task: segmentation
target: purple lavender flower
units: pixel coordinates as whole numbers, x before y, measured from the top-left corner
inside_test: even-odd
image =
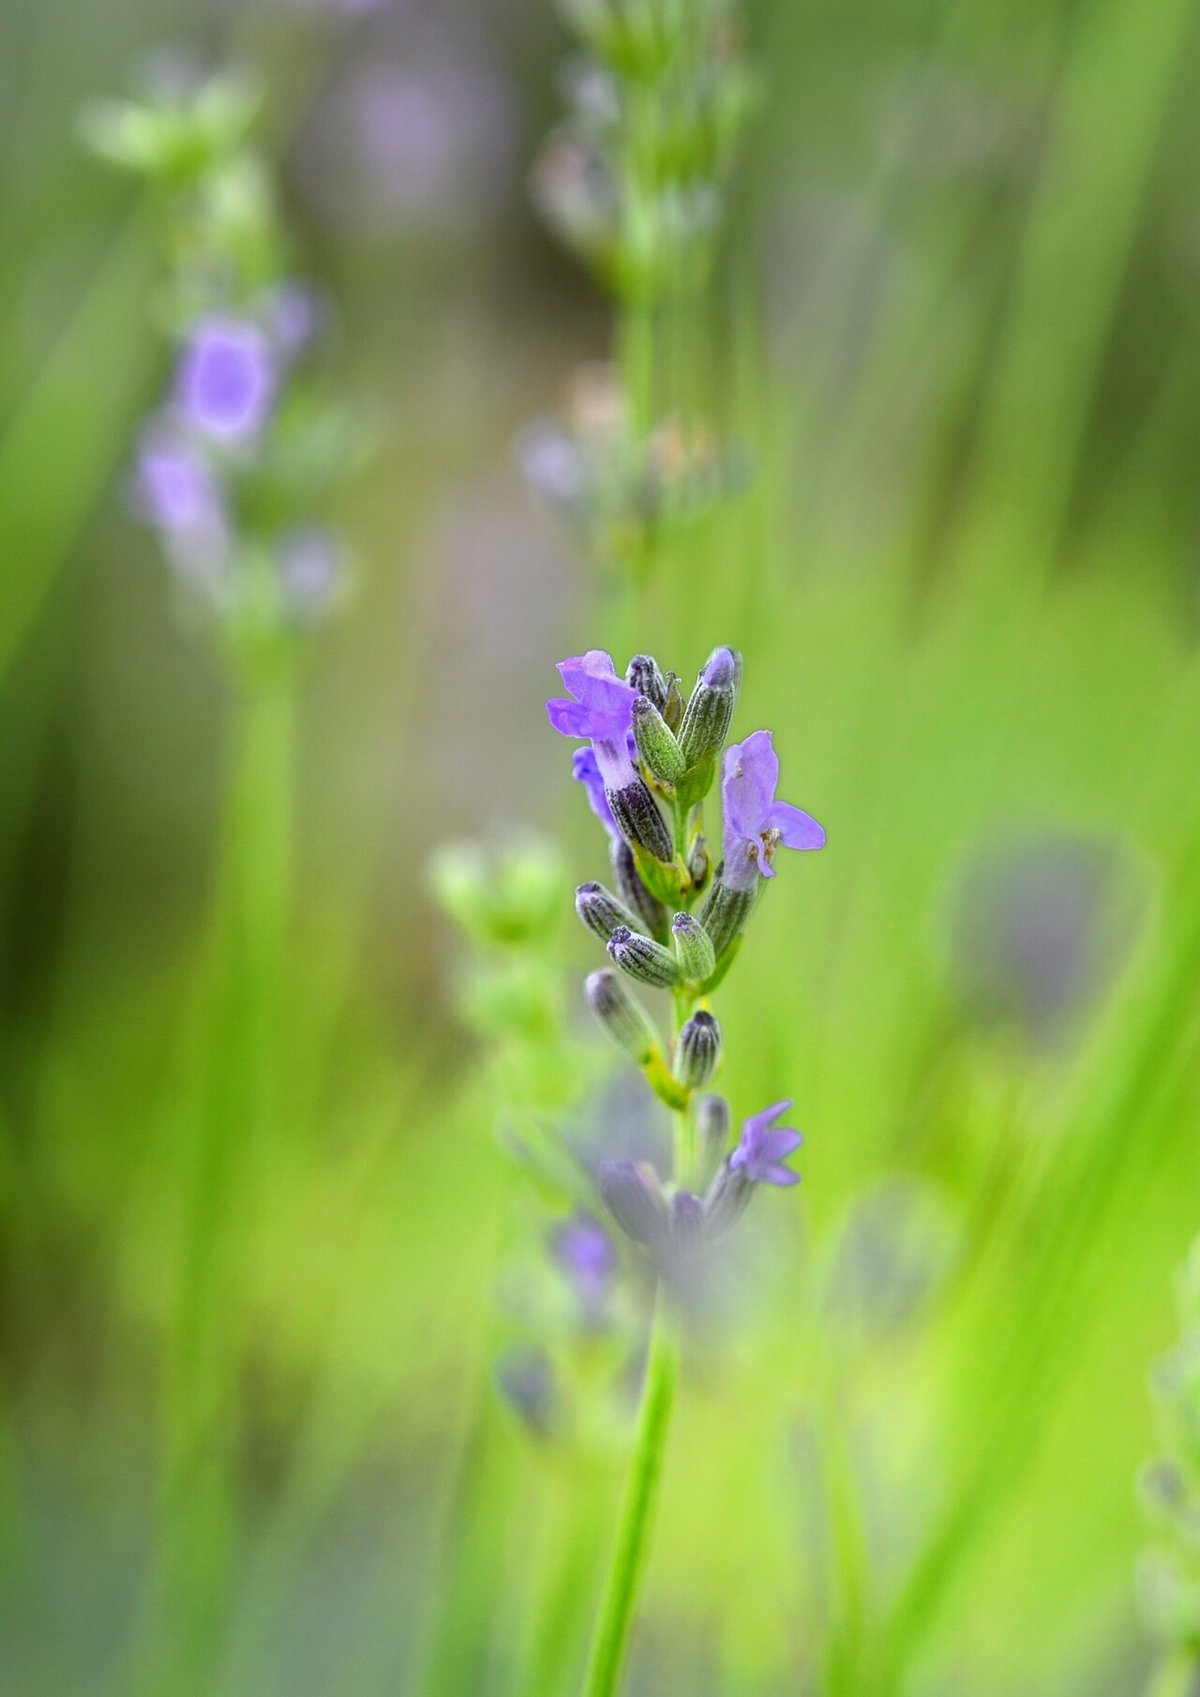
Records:
[[[617,676],[610,654],[595,649],[582,656],[565,659],[557,667],[571,698],[556,698],[546,702],[551,725],[564,736],[591,739],[602,783],[607,791],[619,791],[638,781],[629,753],[633,705],[638,693]]]
[[[772,743],[772,732],[760,730],[725,751],[722,781],[725,862],[723,880],[728,889],[752,890],[757,876],[774,876],[773,859],[778,844],[797,850],[817,849],[825,845],[825,832],[815,819],[795,806],[774,800],[780,768]]]
[[[785,1099],[748,1118],[744,1123],[739,1144],[729,1157],[728,1164],[731,1170],[742,1175],[752,1183],[767,1183],[782,1187],[793,1186],[799,1182],[799,1175],[784,1165],[784,1160],[804,1142],[801,1134],[790,1128],[777,1126],[776,1121],[793,1106],[791,1099]]]
[[[573,778],[584,786],[590,807],[614,843],[621,843],[622,839],[605,792],[605,787],[594,751],[590,746],[576,751],[573,758]]]
[[[266,420],[275,395],[277,375],[268,339],[259,327],[251,321],[216,315],[201,320],[193,329],[183,351],[175,376],[175,399],[186,424],[197,433],[219,443],[232,446],[246,442],[258,434]]]

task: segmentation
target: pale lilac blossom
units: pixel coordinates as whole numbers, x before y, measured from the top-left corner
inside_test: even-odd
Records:
[[[771,731],[761,730],[725,750],[722,781],[724,871],[723,881],[729,889],[753,889],[757,876],[774,877],[773,859],[778,845],[797,850],[819,849],[825,844],[825,831],[813,817],[791,804],[775,800],[780,765],[773,748]]]

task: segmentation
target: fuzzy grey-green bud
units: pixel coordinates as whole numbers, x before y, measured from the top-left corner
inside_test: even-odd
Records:
[[[648,787],[639,776],[620,788],[606,791],[607,798],[616,823],[622,834],[630,844],[641,848],[655,860],[668,864],[673,858],[673,845],[669,831]]]
[[[692,770],[714,760],[725,742],[735,707],[740,677],[740,660],[734,651],[726,647],[715,649],[703,668],[687,705],[679,732],[679,741],[687,769]]]
[[[641,759],[658,782],[673,789],[683,777],[687,768],[680,745],[655,703],[647,695],[641,695],[633,705],[632,720],[635,739]]]
[[[626,675],[626,683],[641,695],[647,697],[657,709],[661,710],[666,705],[668,685],[654,657],[640,653],[630,660]]]
[[[721,1055],[721,1031],[713,1015],[704,1010],[698,1010],[684,1023],[676,1041],[673,1060],[673,1071],[677,1080],[688,1089],[699,1089],[708,1083],[716,1070]]]
[[[575,899],[576,911],[582,923],[605,943],[619,927],[636,928],[637,920],[624,905],[601,884],[594,881],[578,886]]]
[[[715,1093],[709,1093],[698,1098],[693,1107],[700,1172],[706,1177],[714,1176],[725,1156],[729,1143],[732,1123],[729,1105],[725,1097]]]
[[[732,889],[722,881],[722,869],[718,869],[717,876],[701,915],[701,922],[711,941],[718,964],[743,931],[753,910],[755,891]]]
[[[589,974],[584,987],[585,998],[596,1017],[614,1043],[640,1066],[651,1061],[658,1048],[658,1036],[651,1019],[615,971],[603,969]]]
[[[678,983],[680,975],[678,964],[671,952],[651,939],[620,926],[609,939],[608,950],[610,956],[622,970],[640,982],[656,988],[669,988]]]
[[[716,956],[712,940],[698,920],[685,911],[674,914],[672,922],[672,939],[682,978],[696,984],[705,982],[716,969]]]

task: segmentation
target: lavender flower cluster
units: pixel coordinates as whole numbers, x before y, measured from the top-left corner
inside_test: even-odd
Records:
[[[534,171],[533,190],[536,205],[565,244],[579,254],[616,293],[635,298],[656,300],[692,288],[707,275],[719,227],[725,186],[752,98],[752,82],[741,55],[736,7],[727,0],[688,0],[666,7],[654,0],[563,0],[563,13],[583,42],[585,53],[569,63],[562,79],[569,114],[547,143]]]
[[[305,388],[303,369],[327,318],[318,293],[290,277],[268,173],[249,140],[258,102],[246,82],[228,75],[204,77],[182,62],[159,69],[143,99],[102,105],[86,116],[87,137],[103,156],[143,179],[151,187],[170,264],[158,312],[172,349],[173,368],[164,397],[142,429],[131,481],[133,510],[154,531],[174,577],[189,599],[244,648],[286,637],[320,623],[339,597],[343,576],[342,546],[333,529],[313,517],[313,501],[330,484],[344,457],[345,431],[337,414]]]
[[[651,1164],[622,1160],[601,1164],[600,1192],[618,1226],[670,1275],[740,1216],[757,1184],[789,1186],[798,1180],[785,1163],[801,1142],[800,1134],[779,1122],[792,1103],[783,1100],[746,1119],[735,1147],[729,1148],[731,1117],[726,1098],[707,1091],[722,1058],[722,1034],[709,999],[730,968],[767,880],[775,876],[778,849],[812,850],[824,846],[825,831],[808,813],[776,797],[780,767],[770,731],[760,730],[726,747],[740,686],[741,658],[724,646],[712,653],[686,700],[675,673],[664,674],[650,655],[636,655],[621,679],[609,654],[596,650],[558,665],[568,695],[546,703],[551,724],[560,734],[587,742],[574,756],[574,772],[609,839],[613,886],[584,882],[575,894],[582,923],[604,943],[612,965],[589,975],[585,997],[602,1026],[679,1118],[674,1170],[668,1185]],[[671,992],[676,1028],[669,1055],[634,985]],[[713,871],[702,811],[720,765],[722,858]]]

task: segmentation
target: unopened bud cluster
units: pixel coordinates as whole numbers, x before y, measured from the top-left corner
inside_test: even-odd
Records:
[[[692,288],[707,272],[722,216],[727,185],[754,93],[743,56],[737,6],[718,0],[563,0],[563,12],[582,42],[583,55],[570,62],[561,81],[569,113],[545,146],[535,170],[533,187],[536,204],[567,246],[576,251],[617,294],[651,300]]]
[[[168,270],[158,294],[158,316],[173,366],[166,394],[143,428],[132,476],[132,507],[156,535],[186,608],[213,622],[235,657],[257,664],[264,655],[286,652],[297,636],[322,623],[341,595],[345,579],[342,542],[318,512],[347,455],[349,431],[339,411],[317,398],[308,366],[328,314],[318,293],[290,276],[280,215],[267,168],[251,140],[260,101],[250,84],[232,75],[201,76],[182,63],[161,73],[140,98],[97,105],[84,114],[84,134],[95,152],[146,182],[158,212]]]
[[[784,1163],[800,1142],[799,1134],[777,1123],[788,1101],[748,1118],[733,1149],[729,1103],[709,1090],[722,1062],[723,1034],[709,999],[733,963],[780,846],[806,850],[823,846],[824,832],[812,817],[775,797],[778,768],[770,732],[759,731],[739,743],[728,743],[741,685],[741,658],[729,647],[716,648],[689,689],[647,653],[634,656],[621,679],[609,655],[597,650],[559,664],[569,695],[547,703],[551,723],[561,734],[588,742],[574,757],[574,772],[609,840],[613,888],[594,880],[577,887],[575,908],[584,926],[605,948],[610,964],[589,974],[584,988],[588,1005],[614,1044],[641,1069],[651,1088],[681,1119],[674,1171],[668,1183],[646,1162],[611,1160],[600,1166],[601,1197],[623,1234],[651,1253],[662,1270],[676,1274],[696,1251],[739,1219],[756,1183],[793,1184],[797,1177]],[[647,991],[668,991],[674,1014],[672,1038],[666,1043],[640,995]],[[722,856],[715,866],[704,812],[720,769]]]

